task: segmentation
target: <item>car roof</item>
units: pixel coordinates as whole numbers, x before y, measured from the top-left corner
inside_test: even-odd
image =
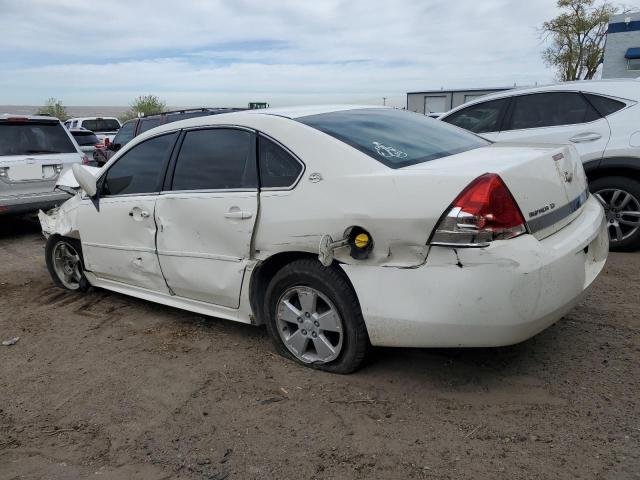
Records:
[[[578,91],[603,95],[637,101],[640,101],[640,79],[603,79],[601,80],[593,80],[571,81],[532,87],[521,87],[486,95],[465,103],[447,112],[446,115],[475,104],[482,103],[489,100],[504,98],[532,93],[538,93],[554,91]]]
[[[118,120],[118,118],[117,117],[109,116],[93,116],[91,117],[75,117],[67,119],[65,122],[74,121],[97,120],[95,119]]]
[[[245,111],[244,113],[255,114],[273,115],[280,116],[292,119],[313,115],[349,110],[373,108],[393,108],[376,105],[348,105],[336,104],[334,105],[313,105],[289,107],[270,108]]]
[[[0,115],[0,120],[19,119],[25,119],[28,121],[44,121],[59,122],[59,119],[56,117],[45,115],[30,115],[18,114],[4,113]]]

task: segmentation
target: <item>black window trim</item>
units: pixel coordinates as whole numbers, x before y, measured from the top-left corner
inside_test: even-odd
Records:
[[[264,132],[258,131],[258,138],[261,136],[271,141],[281,148],[295,159],[302,167],[299,174],[291,185],[284,187],[262,187],[262,183],[259,158],[260,160],[259,142],[257,142],[258,147],[257,150],[258,170],[258,174],[260,181],[260,191],[289,191],[294,189],[299,183],[306,170],[306,166],[304,162],[287,147],[277,140]]]
[[[634,104],[635,102],[630,100],[605,94],[593,92],[594,91],[580,91],[580,92],[586,100],[602,118],[606,118],[617,113],[625,110]],[[599,110],[589,99],[587,95],[590,95],[604,98],[619,102],[624,104],[623,107],[607,115],[602,115]]]
[[[603,118],[598,111],[588,100],[580,90],[546,90],[542,91],[523,93],[510,96],[511,102],[510,102],[508,111],[504,117],[500,132],[513,132],[530,130],[548,128],[556,128],[565,126],[580,125],[588,125],[598,121]],[[550,94],[551,93],[574,93],[579,95],[595,112],[598,118],[588,122],[546,126],[542,127],[537,127],[514,129],[505,130],[511,123],[514,109],[516,104],[515,99],[518,97],[546,94]]]
[[[226,192],[257,192],[260,190],[259,181],[259,171],[257,149],[257,130],[248,127],[236,125],[218,124],[220,125],[206,125],[183,128],[176,142],[165,173],[165,177],[162,186],[161,195],[180,194]],[[256,144],[254,159],[256,163],[256,171],[258,175],[258,186],[250,188],[207,189],[172,190],[173,179],[178,157],[186,134],[191,131],[206,130],[211,130],[214,129],[228,129],[245,131],[251,133]]]
[[[153,136],[147,138],[133,145],[116,158],[100,176],[96,181],[98,195],[101,199],[144,196],[157,195],[161,193],[163,186],[163,180],[159,181],[154,192],[121,194],[115,195],[103,195],[101,194],[103,183],[110,169],[120,161],[130,150],[151,140],[167,135],[173,134],[177,132],[178,134],[171,149],[171,154],[166,157],[162,166],[162,179],[166,178],[168,165],[176,149],[176,146],[180,137],[180,129],[174,129],[176,130],[165,131]]]

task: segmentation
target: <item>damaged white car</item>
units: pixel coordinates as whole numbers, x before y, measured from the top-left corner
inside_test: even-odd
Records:
[[[372,346],[439,347],[500,346],[524,341],[558,320],[576,304],[603,267],[609,247],[602,206],[588,194],[583,167],[573,147],[493,144],[465,131],[420,115],[388,108],[327,106],[240,112],[186,120],[155,128],[130,142],[96,173],[78,165],[73,172],[83,190],[56,210],[40,216],[47,242],[46,263],[56,285],[78,291],[94,286],[207,315],[266,326],[280,353],[304,364],[332,372],[350,373],[364,362]]]

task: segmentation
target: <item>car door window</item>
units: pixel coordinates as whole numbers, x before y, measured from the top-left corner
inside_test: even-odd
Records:
[[[176,163],[173,177],[172,190],[246,189],[257,188],[257,173],[254,134],[244,130],[224,128],[194,130],[186,132]]]
[[[586,123],[601,118],[595,109],[585,100],[581,94],[572,92],[552,92],[518,96],[513,97],[512,112],[508,130],[516,130]]]
[[[625,107],[626,105],[624,102],[605,97],[599,95],[591,94],[586,93],[585,95],[590,103],[593,105],[600,115],[604,117],[609,115]]]
[[[261,187],[266,188],[285,188],[290,187],[295,183],[301,172],[303,167],[299,161],[283,148],[269,139],[261,135],[259,139],[259,159],[260,181]]]
[[[127,143],[134,138],[136,121],[134,120],[129,122],[124,123],[117,133],[114,138],[113,143],[123,146]]]
[[[484,133],[495,132],[499,130],[502,113],[508,102],[508,97],[502,99],[494,100],[473,105],[453,113],[447,117],[442,120],[475,133]]]
[[[170,134],[155,137],[136,145],[124,154],[109,168],[102,183],[101,195],[147,194],[159,191],[168,159],[178,134],[175,132]]]

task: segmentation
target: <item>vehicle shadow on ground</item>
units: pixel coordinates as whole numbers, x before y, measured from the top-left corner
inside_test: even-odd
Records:
[[[37,234],[41,232],[41,228],[36,214],[31,214],[30,215],[18,216],[4,216],[0,217],[0,239],[9,239],[16,238],[27,235]]]

